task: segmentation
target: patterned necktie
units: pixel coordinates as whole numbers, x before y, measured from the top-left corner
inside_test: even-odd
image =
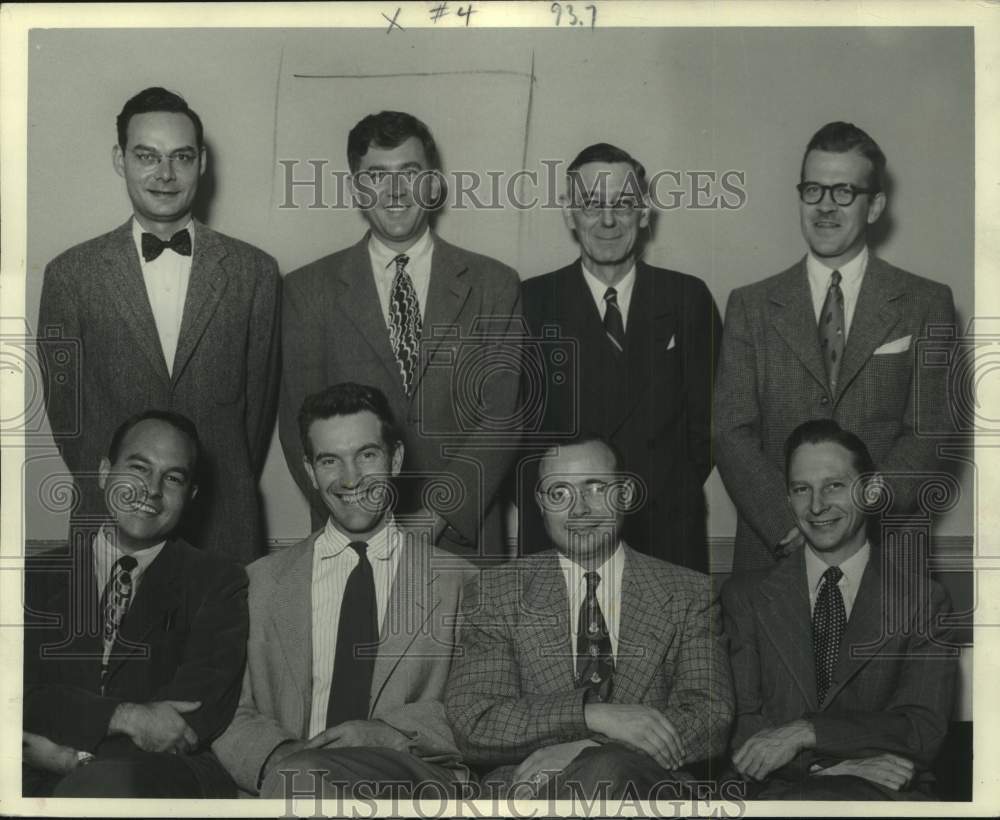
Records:
[[[187,229],[182,229],[174,234],[169,241],[163,241],[152,233],[141,233],[141,248],[144,261],[149,262],[154,260],[160,256],[164,250],[168,248],[183,256],[190,256],[192,251],[191,237]]]
[[[615,666],[611,642],[604,616],[599,604],[596,593],[601,579],[597,572],[586,572],[587,593],[579,612],[577,638],[577,685],[590,689],[592,701],[605,702],[609,700]]]
[[[608,287],[604,295],[606,307],[603,323],[605,331],[609,339],[619,353],[623,352],[625,339],[625,333],[622,315],[617,300],[617,292],[615,288]]]
[[[812,629],[818,701],[821,706],[831,683],[847,621],[846,611],[842,595],[838,584],[844,573],[838,567],[831,567],[823,574],[823,584],[818,594],[813,615]]]
[[[839,271],[833,271],[829,288],[821,311],[818,328],[819,338],[827,373],[829,386],[831,394],[835,393],[845,346],[845,325],[844,298],[840,283],[842,277]]]
[[[103,695],[105,679],[108,671],[108,658],[130,604],[133,592],[133,579],[131,574],[137,565],[136,559],[130,555],[124,555],[118,559],[112,567],[109,579],[101,595],[100,606],[102,622],[103,656],[101,680],[101,690]]]
[[[364,720],[368,718],[370,696],[378,639],[378,614],[373,569],[367,555],[368,543],[357,541],[348,545],[358,553],[359,561],[348,577],[343,594],[337,638],[333,675],[328,702],[326,723],[327,729],[348,720]]]
[[[394,354],[399,364],[405,394],[410,395],[417,371],[419,359],[419,346],[422,328],[418,301],[411,277],[405,269],[410,257],[401,254],[395,257],[396,270],[390,295],[390,343]]]

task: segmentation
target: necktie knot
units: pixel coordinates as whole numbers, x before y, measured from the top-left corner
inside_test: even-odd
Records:
[[[396,275],[400,275],[405,273],[405,268],[409,261],[409,257],[404,254],[399,254],[394,259]]]
[[[356,551],[360,560],[365,560],[367,556],[368,543],[361,541],[352,541],[348,546]]]
[[[839,270],[834,270],[831,275],[831,287],[839,287],[842,277],[842,276]]]
[[[157,258],[168,248],[183,256],[190,256],[192,251],[191,237],[189,231],[185,228],[173,234],[169,241],[165,241],[150,233],[142,233],[141,238],[141,248],[144,261],[149,262]]]
[[[594,596],[601,580],[600,574],[595,571],[585,572],[584,576],[587,586],[587,596]]]
[[[605,292],[604,296],[604,300],[609,303],[613,303],[617,305],[617,292],[615,288],[609,287]]]
[[[831,566],[824,572],[823,577],[827,585],[837,585],[843,576],[843,572],[838,566]]]
[[[115,562],[115,566],[119,568],[124,572],[129,573],[136,568],[138,562],[132,555],[124,555]]]

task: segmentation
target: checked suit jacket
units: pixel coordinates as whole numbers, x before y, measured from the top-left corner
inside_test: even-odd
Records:
[[[168,371],[143,279],[130,221],[115,230],[71,248],[52,261],[45,270],[39,317],[39,351],[51,375],[45,380],[47,413],[56,443],[82,494],[72,519],[78,526],[105,517],[104,499],[95,477],[117,425],[133,414],[150,409],[172,410],[186,415],[196,424],[203,447],[199,493],[186,518],[182,534],[194,545],[247,563],[264,552],[264,532],[258,504],[257,482],[272,436],[279,376],[280,279],[275,261],[257,248],[196,223],[191,271],[173,369]]]
[[[442,542],[479,550],[485,554],[503,554],[502,509],[496,494],[512,463],[515,445],[487,447],[483,439],[495,426],[516,428],[520,371],[520,338],[523,333],[517,272],[495,260],[458,248],[434,236],[431,275],[424,313],[419,371],[411,396],[406,396],[374,281],[366,235],[358,243],[288,274],[283,285],[283,366],[279,424],[281,442],[289,470],[311,505],[313,530],[321,526],[329,514],[305,473],[297,419],[304,397],[334,384],[351,381],[379,388],[388,399],[406,444],[402,496],[397,512],[406,514],[422,506],[438,511],[449,525]]]
[[[166,700],[201,701],[201,707],[183,717],[199,737],[199,754],[209,754],[209,743],[225,729],[236,709],[246,652],[247,629],[247,578],[244,569],[221,556],[198,550],[180,539],[171,539],[145,571],[112,649],[104,694],[100,689],[103,646],[99,608],[100,590],[95,579],[92,546],[80,544],[28,558],[25,569],[24,729],[68,746],[101,754],[133,746],[125,736],[106,737],[110,719],[118,704]]]
[[[734,752],[755,732],[801,718],[813,722],[817,747],[800,753],[789,765],[789,773],[805,775],[814,762],[826,767],[838,761],[890,752],[913,760],[919,773],[931,765],[945,737],[954,702],[959,649],[949,645],[947,617],[952,609],[946,589],[934,580],[907,572],[873,547],[842,641],[831,687],[822,706],[817,701],[810,604],[803,551],[799,551],[770,569],[731,577],[721,591],[737,696],[737,713],[732,745]]]
[[[312,572],[316,532],[297,544],[263,558],[248,567],[250,623],[247,664],[238,708],[228,729],[214,744],[215,753],[243,791],[256,794],[261,770],[272,750],[285,740],[308,739],[312,702],[313,645],[318,641],[336,642],[336,634],[314,635],[312,631]],[[466,562],[417,541],[403,546],[381,631],[372,684],[369,719],[380,719],[410,738],[410,752],[428,762],[454,770],[464,780],[468,773],[462,764],[441,702],[455,646],[455,624],[461,604],[462,591],[472,569]]]
[[[570,613],[564,577],[554,550],[519,558],[505,566],[485,572],[477,591],[467,590],[460,632],[460,648],[449,679],[445,704],[459,747],[469,764],[485,769],[516,765],[540,747],[591,737],[584,718],[584,689],[575,686],[575,647],[571,646]],[[662,711],[678,731],[690,754],[686,764],[716,756],[725,750],[734,708],[734,696],[719,607],[707,576],[645,555],[625,546],[618,650],[610,703],[644,704]]]
[[[625,469],[639,477],[642,503],[626,517],[625,539],[642,552],[699,571],[708,571],[706,508],[703,486],[713,467],[710,432],[713,383],[722,329],[717,307],[705,283],[696,277],[637,262],[634,287],[627,320],[624,352],[618,353],[610,343],[578,260],[563,269],[523,282],[524,308],[533,339],[539,339],[544,362],[545,408],[537,436],[555,441],[573,431],[601,433],[613,441],[622,453]],[[538,461],[522,464],[518,471],[521,546],[526,553],[545,549],[549,542],[534,497]],[[559,344],[564,345],[575,368],[554,367],[551,352]],[[547,335],[557,329],[560,343]]]
[[[812,418],[831,418],[863,439],[891,488],[898,512],[914,509],[922,481],[941,468],[936,449],[940,434],[953,430],[948,407],[948,368],[920,362],[918,340],[927,337],[931,325],[954,327],[955,319],[951,288],[896,268],[871,254],[849,330],[836,394],[830,393],[819,345],[817,326],[804,259],[778,275],[733,291],[728,302],[714,401],[714,451],[720,474],[738,513],[733,570],[737,572],[771,566],[776,545],[796,523],[788,506],[784,476],[784,445],[790,433],[801,423]]]

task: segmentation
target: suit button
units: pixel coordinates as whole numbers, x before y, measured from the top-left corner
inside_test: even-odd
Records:
[[[827,396],[823,396],[820,400],[820,404],[823,406],[827,406],[829,403],[829,399]]]

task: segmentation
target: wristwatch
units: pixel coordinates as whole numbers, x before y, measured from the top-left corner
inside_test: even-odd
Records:
[[[95,755],[86,751],[79,750],[75,752],[76,766],[79,767],[89,764],[95,760]]]

